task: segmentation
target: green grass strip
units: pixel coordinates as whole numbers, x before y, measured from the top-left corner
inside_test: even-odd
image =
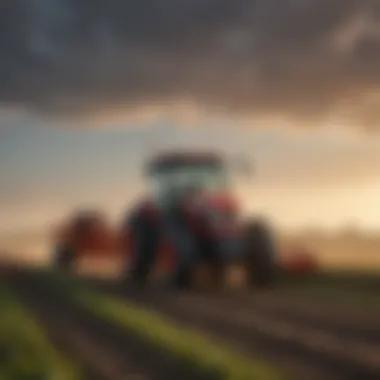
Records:
[[[71,362],[59,354],[51,344],[41,328],[40,328],[18,301],[15,300],[3,284],[0,284],[0,380],[77,380],[81,379],[80,372],[78,368]]]
[[[58,288],[76,302],[97,315],[124,328],[160,349],[166,350],[175,357],[201,373],[213,373],[219,380],[279,380],[284,378],[277,369],[270,365],[247,357],[224,345],[212,341],[193,331],[186,329],[161,315],[150,310],[144,309],[117,297],[102,294],[90,290],[79,281],[64,277],[50,276],[50,285]]]

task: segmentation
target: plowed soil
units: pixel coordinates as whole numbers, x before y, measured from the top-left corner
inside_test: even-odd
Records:
[[[7,283],[16,296],[21,300],[44,329],[55,346],[78,363],[82,368],[86,379],[91,380],[158,380],[179,379],[183,380],[208,379],[212,377],[196,373],[164,352],[160,351],[148,344],[141,341],[136,337],[82,309],[36,280],[36,276],[30,273],[19,271],[6,276]]]
[[[99,290],[122,296],[126,299],[158,311],[179,322],[212,337],[223,340],[249,355],[269,360],[281,368],[293,379],[338,380],[380,380],[380,316],[369,309],[365,310],[353,307],[343,309],[330,303],[312,301],[279,291],[259,292],[248,294],[201,294],[152,289],[137,289],[128,284],[123,286],[92,282]]]
[[[317,301],[297,296],[288,291],[274,290],[265,292],[235,293],[231,294],[182,292],[157,287],[137,288],[129,284],[98,280],[87,282],[94,290],[119,296],[123,299],[154,310],[183,325],[191,328],[213,339],[220,340],[252,357],[268,360],[288,374],[290,379],[329,380],[380,380],[380,316],[377,310],[358,306],[342,307],[329,302]],[[88,379],[116,380],[123,379],[141,380],[146,379],[201,379],[200,374],[193,373],[164,352],[160,352],[131,335],[83,310],[39,283],[31,273],[21,272],[7,276],[9,285],[34,314],[58,348],[64,351],[82,364]]]

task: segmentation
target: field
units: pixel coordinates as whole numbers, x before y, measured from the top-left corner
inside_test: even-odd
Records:
[[[70,360],[64,355],[53,347],[48,338],[43,328],[39,327],[21,304],[14,299],[3,283],[0,286],[0,306],[1,310],[0,319],[0,372],[2,380],[11,380],[15,379],[22,380],[63,378],[69,380],[79,380],[82,376],[81,369],[74,359]]]
[[[49,357],[60,358],[62,379],[71,379],[63,372],[70,368],[70,375],[83,379],[166,379],[170,378],[230,380],[313,379],[317,380],[354,379],[380,379],[380,308],[356,295],[365,294],[368,299],[377,300],[380,280],[376,276],[327,273],[316,278],[293,281],[284,278],[277,289],[265,292],[211,294],[190,292],[179,292],[159,287],[140,289],[114,280],[52,274],[47,270],[15,269],[3,271],[2,286],[8,288],[5,299],[7,310],[11,310],[10,304],[22,307],[24,319],[39,327],[37,335],[31,335],[32,346],[44,338],[44,349],[54,353],[45,356],[38,364],[42,371],[52,367]],[[2,331],[7,330],[14,341],[19,341],[15,328],[10,329],[3,318],[1,322]],[[29,351],[24,351],[14,360],[28,360]],[[29,324],[20,319],[14,319],[13,323],[27,328]],[[0,375],[6,368],[3,360]],[[24,379],[41,379],[41,375]],[[351,298],[351,290],[356,292]]]
[[[227,380],[313,379],[317,380],[380,379],[380,237],[336,236],[306,234],[294,238],[287,236],[280,241],[281,248],[285,249],[295,241],[303,243],[316,254],[323,266],[322,272],[314,277],[298,279],[282,278],[275,288],[267,292],[257,291],[235,294],[180,293],[159,287],[138,290],[128,284],[121,285],[117,280],[120,267],[118,262],[78,262],[75,276],[56,275],[43,268],[49,263],[45,240],[44,251],[37,236],[26,237],[21,243],[15,239],[3,240],[3,248],[18,253],[19,263],[31,267],[27,269],[4,270],[0,279],[0,298],[2,313],[0,320],[0,380],[54,379],[58,379],[143,380],[182,378],[186,379]],[[32,255],[25,259],[28,247],[34,247]]]

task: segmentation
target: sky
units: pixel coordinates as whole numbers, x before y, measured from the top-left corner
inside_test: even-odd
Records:
[[[143,160],[157,145],[164,147],[180,145],[191,148],[221,149],[233,155],[239,153],[247,154],[256,164],[257,172],[250,182],[232,184],[248,211],[266,214],[284,228],[322,227],[330,229],[352,224],[380,230],[380,144],[379,129],[380,91],[380,6],[377,0],[94,0],[3,0],[0,8],[0,231],[42,228],[76,206],[95,206],[103,209],[116,219],[127,209],[129,201],[144,189],[140,171]]]
[[[195,124],[192,128],[179,127],[168,119],[143,125],[116,125],[98,129],[70,129],[40,124],[26,125],[27,120],[17,120],[18,126],[11,125],[0,130],[0,176],[1,180],[0,197],[0,231],[29,230],[41,229],[65,216],[73,209],[79,207],[97,207],[106,212],[116,222],[128,209],[130,202],[140,195],[147,186],[141,172],[145,158],[155,150],[177,147],[196,149],[210,149],[225,152],[231,158],[242,155],[247,157],[254,163],[255,172],[249,181],[231,177],[231,187],[243,204],[246,212],[270,217],[283,229],[301,229],[306,227],[339,228],[352,224],[371,229],[380,229],[380,215],[377,211],[380,206],[380,136],[369,137],[353,131],[349,132],[345,129],[328,127],[311,131],[283,129],[279,127],[250,129],[242,128],[237,129],[227,123],[221,125],[215,120],[207,125]]]
[[[379,104],[378,89],[380,83],[380,6],[378,0],[101,0],[2,0],[0,7],[0,102],[47,116],[64,119],[87,118],[93,119],[114,112],[114,107],[141,115],[141,109],[159,105],[172,107],[172,103],[192,104],[216,111],[227,110],[236,117],[275,116],[319,125],[334,118],[356,123],[365,129],[377,129]]]

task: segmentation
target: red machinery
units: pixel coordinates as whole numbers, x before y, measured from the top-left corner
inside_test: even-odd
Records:
[[[69,269],[76,257],[84,254],[97,255],[111,252],[124,255],[126,275],[136,282],[144,283],[157,271],[166,273],[177,286],[191,286],[201,278],[214,285],[235,282],[253,285],[269,286],[275,281],[278,266],[276,248],[270,227],[259,218],[243,220],[239,203],[233,193],[229,181],[227,161],[222,156],[212,152],[167,152],[151,158],[146,165],[146,175],[150,185],[147,196],[137,203],[127,216],[118,232],[113,232],[103,216],[95,212],[78,213],[66,224],[57,240],[55,260],[57,267]],[[245,163],[237,168],[246,175],[251,167]]]
[[[105,216],[101,213],[91,210],[76,211],[73,215],[56,230],[55,239],[56,243],[54,255],[54,263],[57,267],[68,270],[71,269],[72,264],[80,257],[86,256],[95,257],[103,256],[107,254],[119,252],[121,242],[112,229]]]

